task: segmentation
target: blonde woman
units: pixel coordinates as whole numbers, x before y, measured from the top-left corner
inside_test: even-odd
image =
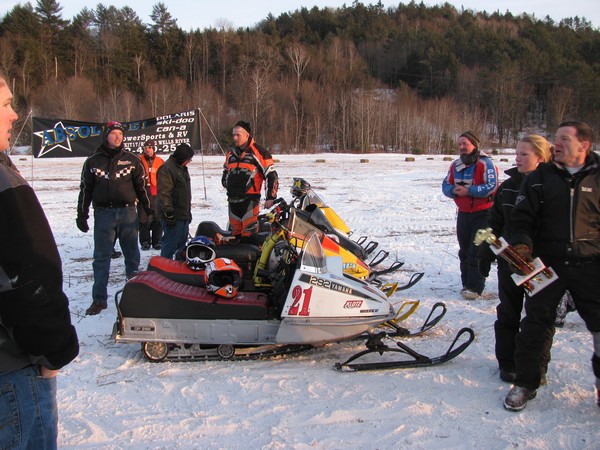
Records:
[[[551,159],[551,144],[541,136],[535,135],[529,135],[520,140],[517,145],[515,162],[517,166],[504,171],[510,177],[501,184],[495,196],[491,212],[489,224],[495,235],[508,237],[511,230],[510,215],[514,206],[522,182],[528,174],[535,170],[540,163],[547,162]],[[512,382],[515,377],[515,365],[514,361],[515,337],[518,333],[525,294],[524,289],[514,283],[508,263],[501,258],[498,258],[498,286],[500,303],[497,307],[497,319],[494,326],[496,339],[495,352],[499,366],[501,381]],[[494,255],[487,245],[480,249],[478,261],[479,269],[483,276],[489,275],[490,267]],[[552,342],[553,333],[548,338],[547,346],[541,361],[543,378],[544,378],[550,358],[550,349]]]

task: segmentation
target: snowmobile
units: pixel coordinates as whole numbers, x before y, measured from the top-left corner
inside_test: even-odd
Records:
[[[353,241],[351,237],[353,233],[348,226],[332,208],[326,205],[322,199],[313,189],[309,182],[301,178],[294,178],[290,192],[293,198],[291,205],[296,208],[307,212],[311,214],[310,222],[331,237],[343,247],[351,252],[364,262],[371,258],[367,265],[369,269],[368,278],[376,282],[381,275],[389,274],[401,268],[404,263],[396,259],[391,265],[383,269],[376,268],[390,255],[388,251],[380,249],[375,255],[371,256],[380,244],[372,240],[368,240],[367,236],[361,236]],[[422,278],[423,273],[416,273],[411,280],[410,287]]]
[[[399,334],[380,330],[379,325],[392,323],[399,315],[389,300],[389,293],[366,282],[344,274],[341,257],[325,255],[319,236],[313,231],[304,234],[306,224],[292,209],[286,226],[281,225],[274,238],[266,245],[254,270],[253,290],[246,290],[241,276],[220,279],[232,287],[231,291],[221,289],[220,283],[205,276],[205,287],[184,284],[167,278],[156,271],[146,271],[132,277],[114,297],[118,314],[113,330],[114,341],[121,343],[141,342],[142,354],[150,361],[212,359],[250,359],[304,350],[367,335],[367,349],[344,362],[336,364],[338,370],[366,370],[436,365],[452,359],[464,351],[475,338],[470,327],[460,330],[444,354],[433,358],[422,355],[395,339]],[[356,359],[370,353],[401,352],[411,359],[359,363],[353,363]],[[304,244],[301,252],[297,252],[296,238],[301,238]],[[397,347],[390,347],[383,341],[388,338],[395,342]],[[233,295],[216,295],[217,292],[233,292]]]

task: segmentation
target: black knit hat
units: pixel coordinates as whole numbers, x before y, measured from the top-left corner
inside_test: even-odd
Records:
[[[192,159],[194,155],[194,150],[187,144],[183,143],[178,145],[172,155],[175,160],[180,164],[181,164]]]
[[[108,122],[104,130],[104,138],[105,142],[106,140],[111,131],[116,130],[114,129],[121,130],[124,134],[125,130],[125,129],[123,125],[119,122],[115,121],[110,121],[112,122]]]
[[[246,121],[240,120],[235,124],[234,128],[236,127],[240,127],[244,129],[244,130],[248,132],[248,134],[252,134],[250,123]]]
[[[156,149],[156,142],[152,139],[150,139],[145,142],[143,146],[144,148],[147,147],[153,147],[151,148]]]
[[[475,133],[470,130],[467,130],[458,137],[464,137],[468,139],[476,148],[479,148],[480,143],[480,139],[479,138]]]

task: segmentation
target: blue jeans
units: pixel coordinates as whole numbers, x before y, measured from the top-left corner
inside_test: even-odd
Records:
[[[140,252],[138,244],[138,218],[135,205],[121,208],[94,208],[94,259],[93,263],[94,281],[92,292],[93,302],[107,305],[107,288],[110,269],[111,257],[117,237],[124,256],[126,275],[128,279],[139,270]]]
[[[184,247],[187,241],[189,233],[189,221],[181,220],[176,220],[175,225],[171,227],[167,226],[166,221],[161,218],[161,222],[163,229],[163,235],[161,239],[161,256],[172,259],[175,252],[179,249]]]
[[[31,365],[19,370],[0,374],[0,449],[57,449],[58,421],[58,415],[56,397],[57,384],[56,378],[46,379],[41,377],[38,365]]]

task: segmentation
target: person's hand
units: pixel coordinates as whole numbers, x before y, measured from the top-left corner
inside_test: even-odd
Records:
[[[512,246],[512,248],[516,254],[517,253],[522,260],[528,262],[532,262],[533,260],[532,254],[531,250],[528,245],[524,244],[516,244]],[[530,271],[525,269],[523,266],[516,266],[512,263],[508,265],[512,272],[519,275],[527,275]]]
[[[467,196],[469,194],[469,190],[468,188],[464,186],[459,185],[454,188],[454,194],[458,196],[459,197]]]
[[[165,218],[166,226],[170,228],[175,226],[176,224],[176,220],[174,216],[165,214],[164,216]]]
[[[59,372],[59,370],[50,369],[45,367],[46,366],[40,366],[40,374],[42,378],[49,379],[56,377]]]
[[[78,215],[76,219],[76,224],[78,229],[83,232],[86,233],[89,231],[89,227],[87,221],[87,217]]]
[[[273,206],[274,202],[274,200],[272,199],[266,199],[264,205],[265,209],[271,208]]]

